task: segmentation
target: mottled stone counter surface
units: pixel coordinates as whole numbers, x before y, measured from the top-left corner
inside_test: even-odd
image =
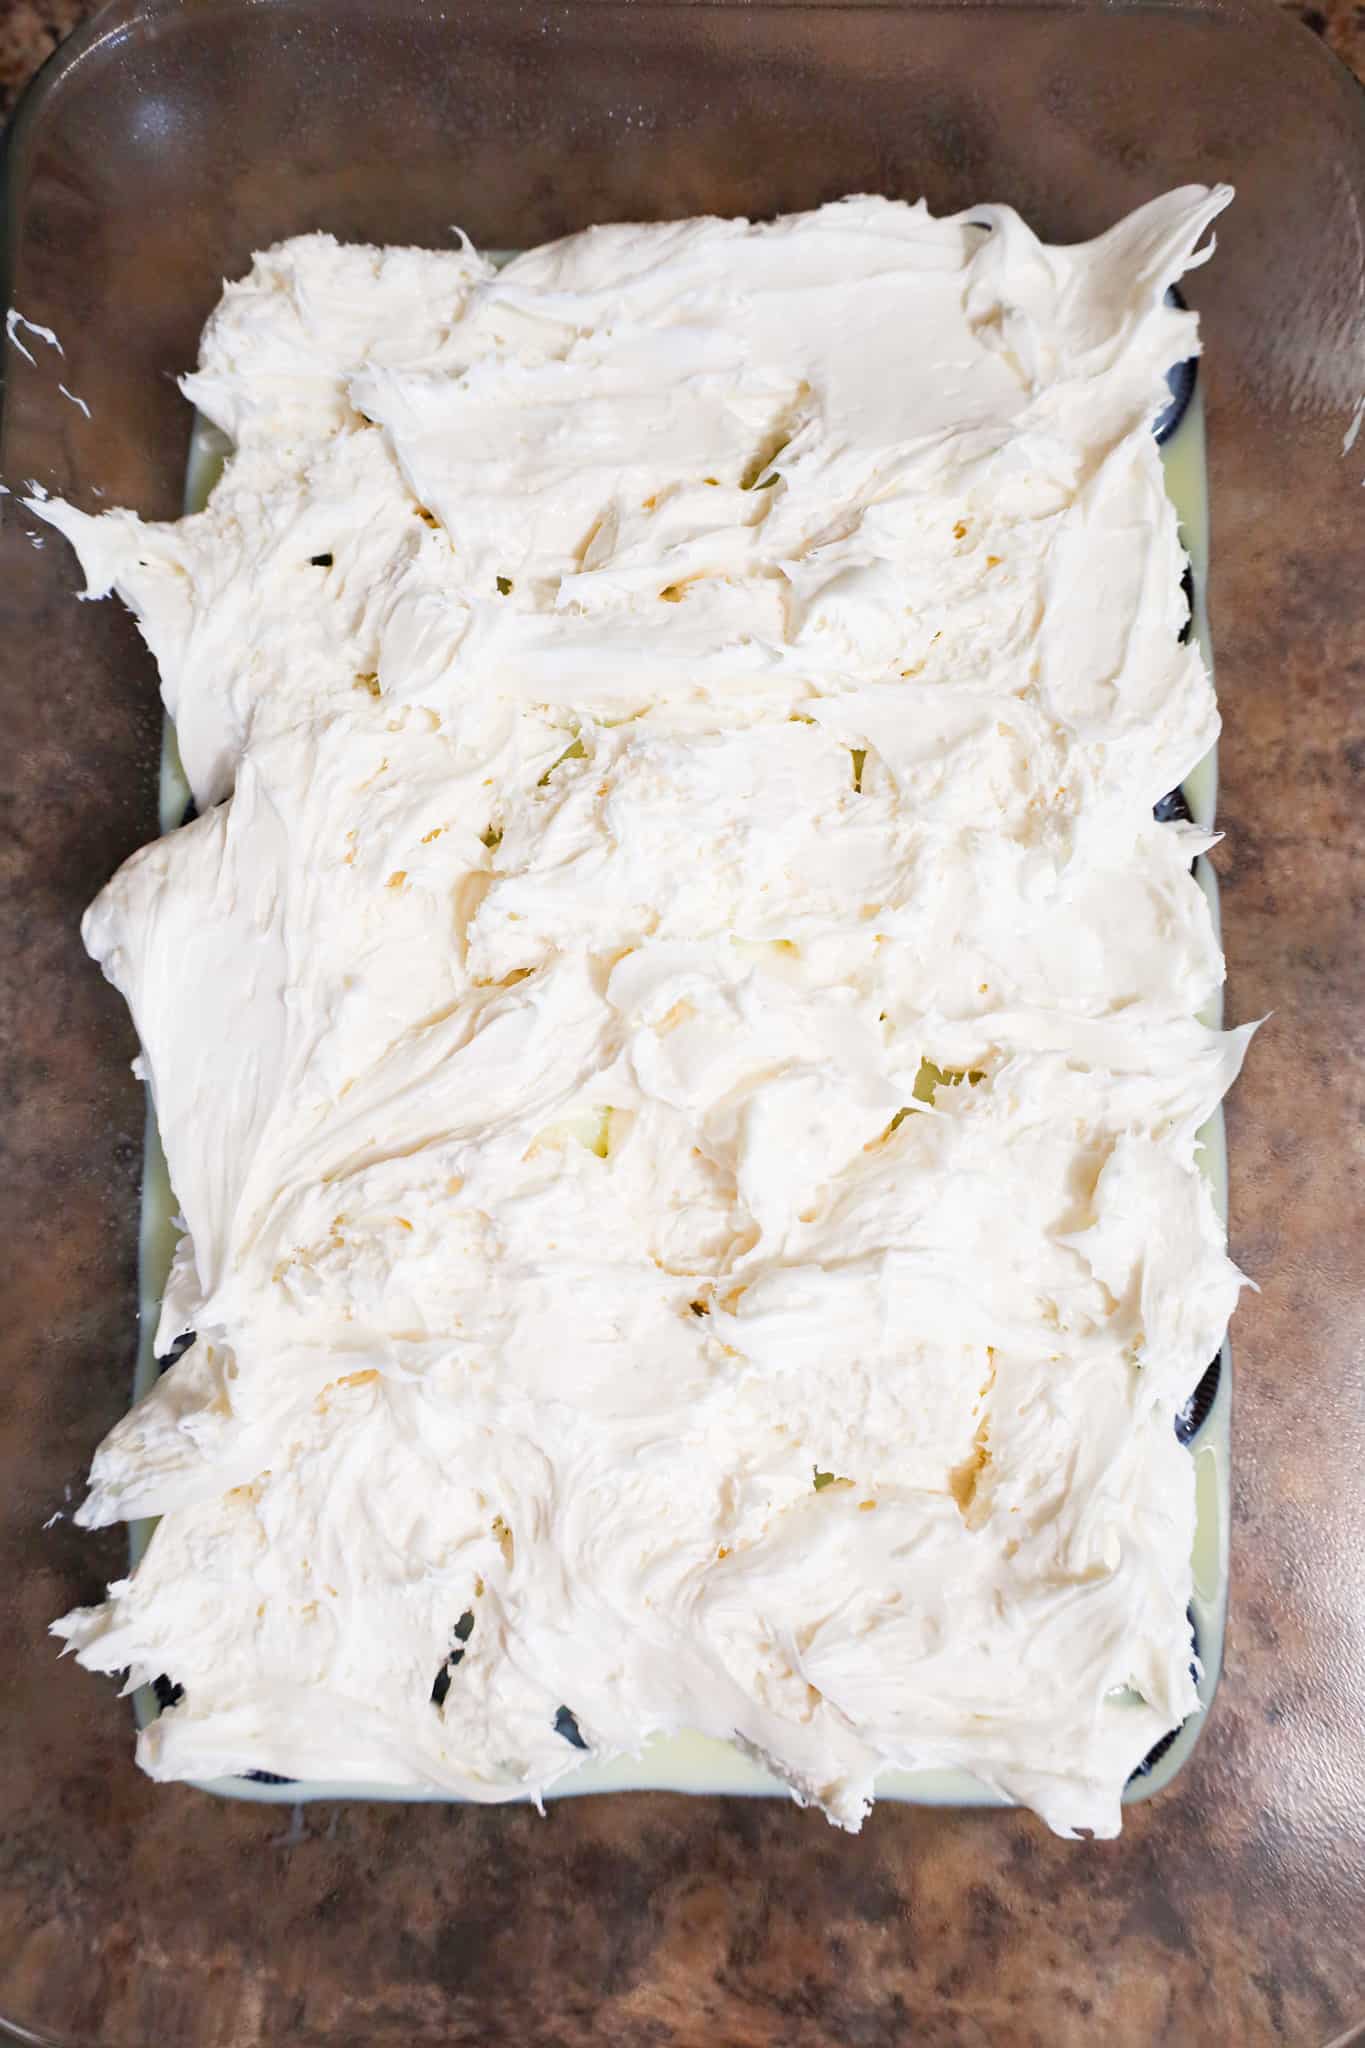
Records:
[[[0,0],[0,123],[4,119],[26,82],[78,23],[95,11],[94,0]],[[1321,5],[1308,4],[1308,0],[1290,0],[1287,9],[1325,39],[1339,57],[1365,79],[1365,6],[1358,0],[1323,0]]]
[[[783,1803],[641,1795],[566,1801],[548,1811],[436,1806],[216,1806],[213,1876],[205,1883],[189,1843],[203,1832],[202,1794],[152,1786],[110,1742],[108,1686],[67,1666],[46,1687],[58,1819],[34,1826],[20,1786],[0,1788],[0,2007],[21,2020],[53,2011],[53,1980],[82,1980],[58,2005],[90,2048],[315,2048],[376,2042],[487,2048],[1128,2048],[1329,2048],[1365,2017],[1365,1623],[1358,1563],[1345,1573],[1332,1560],[1365,1554],[1365,1419],[1354,1406],[1365,1336],[1360,1135],[1365,1115],[1360,924],[1365,807],[1360,606],[1341,597],[1351,558],[1345,540],[1295,556],[1275,609],[1257,600],[1253,510],[1240,510],[1242,574],[1215,602],[1215,645],[1234,675],[1239,657],[1280,664],[1283,687],[1225,707],[1219,853],[1232,1022],[1275,1011],[1229,1104],[1234,1255],[1266,1288],[1245,1298],[1235,1329],[1234,1583],[1222,1692],[1195,1758],[1164,1797],[1132,1809],[1117,1843],[1064,1844],[1026,1815],[878,1808],[857,1839]],[[55,918],[44,863],[62,862],[61,802],[38,847],[30,822],[0,830],[0,901],[18,941],[0,967],[0,1041],[12,1040],[4,1118],[34,1154],[24,1077],[46,1071],[44,976],[64,988],[74,934]],[[27,1658],[74,1587],[90,1598],[118,1553],[58,1524],[48,1569],[0,1590],[4,1658]],[[0,0],[0,122],[40,63],[89,10],[80,0]],[[61,1313],[60,1233],[35,1182],[31,1243],[0,1252],[0,1295],[30,1327]],[[1326,0],[1292,10],[1365,77],[1365,6]],[[39,1428],[19,1363],[0,1373],[0,1452]],[[139,1151],[126,1138],[98,1171],[135,1204]],[[0,740],[0,786],[29,739],[23,710]],[[60,796],[68,804],[114,802],[89,777]]]

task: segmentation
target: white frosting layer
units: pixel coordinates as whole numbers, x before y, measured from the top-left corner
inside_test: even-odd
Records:
[[[683,1726],[738,1739],[835,1820],[856,1827],[883,1766],[962,1766],[1065,1829],[1114,1833],[1129,1771],[1194,1705],[1188,1621],[1194,1478],[1171,1422],[1217,1348],[1239,1284],[1195,1158],[1195,1134],[1237,1072],[1244,1039],[1201,1024],[1223,964],[1189,861],[1209,838],[1151,814],[1216,736],[1211,685],[1182,628],[1181,552],[1150,425],[1196,324],[1163,298],[1229,193],[1183,188],[1081,248],[1044,247],[1007,207],[949,219],[868,197],[759,227],[723,220],[598,229],[494,270],[475,254],[349,248],[315,235],[272,249],[223,297],[185,391],[237,446],[206,512],[170,525],[33,504],[77,546],[92,596],[118,590],[153,648],[201,817],[132,857],[88,912],[86,943],[132,1007],[184,1227],[158,1340],[198,1339],[97,1452],[84,1522],[162,1516],[138,1571],[56,1626],[91,1667],[175,1678],[185,1697],[139,1738],[143,1767],[165,1779],[245,1770],[439,1787],[486,1800],[542,1789],[581,1759],[554,1724],[563,1704],[599,1755]]]

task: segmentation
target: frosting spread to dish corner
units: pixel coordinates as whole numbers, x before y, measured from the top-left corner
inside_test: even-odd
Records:
[[[1196,1705],[1187,1617],[1195,1480],[1172,1422],[1218,1345],[1240,1283],[1196,1159],[1195,1134],[1237,1073],[1247,1035],[1203,1023],[1223,962],[1190,862],[1211,835],[1151,815],[1216,737],[1213,689],[1183,626],[1182,553],[1150,426],[1196,322],[1164,296],[1230,194],[1190,186],[1156,201],[1087,246],[1047,247],[1005,206],[935,221],[923,207],[859,197],[761,226],[726,219],[596,229],[512,260],[294,239],[227,288],[185,392],[236,450],[205,511],[169,525],[33,502],[79,551],[90,595],[120,594],[153,649],[200,816],[132,856],[86,914],[86,945],[131,1005],[183,1226],[157,1342],[196,1338],[96,1453],[83,1522],[162,1517],[137,1571],[55,1626],[88,1666],[175,1678],[184,1696],[138,1738],[143,1767],[163,1779],[246,1771],[535,1796],[581,1761],[560,1709],[599,1756],[683,1727],[737,1740],[842,1825],[857,1827],[884,1767],[962,1767],[1063,1829],[1114,1833],[1129,1772]]]

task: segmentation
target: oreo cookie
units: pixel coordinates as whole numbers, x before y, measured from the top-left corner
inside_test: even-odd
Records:
[[[1169,1752],[1181,1730],[1177,1728],[1168,1731],[1157,1741],[1129,1776],[1128,1784],[1149,1776],[1161,1759]],[[1200,1676],[1198,1629],[1192,1609],[1187,1611],[1192,1649],[1191,1675],[1197,1686]]]
[[[183,1333],[175,1339],[169,1352],[157,1358],[155,1362],[159,1374],[163,1373],[178,1361],[196,1341],[196,1332],[191,1331]]]
[[[566,1705],[561,1705],[557,1711],[553,1724],[555,1732],[573,1747],[582,1751],[588,1751],[589,1745],[581,1733],[575,1715]]]
[[[1167,372],[1166,379],[1169,396],[1168,401],[1156,418],[1153,430],[1158,444],[1168,441],[1179,426],[1193,397],[1197,379],[1197,358],[1192,356],[1173,365]],[[1185,300],[1175,287],[1171,285],[1166,294],[1166,303],[1182,310],[1188,310]]]
[[[473,1611],[466,1610],[454,1625],[452,1631],[454,1645],[437,1672],[430,1695],[431,1703],[438,1708],[442,1707],[450,1691],[452,1673],[462,1661],[465,1653],[464,1646],[472,1634],[475,1624]]]
[[[1190,1444],[1202,1429],[1211,1412],[1219,1390],[1222,1370],[1222,1352],[1216,1355],[1187,1401],[1177,1414],[1175,1421],[1175,1429],[1178,1439],[1185,1444]]]

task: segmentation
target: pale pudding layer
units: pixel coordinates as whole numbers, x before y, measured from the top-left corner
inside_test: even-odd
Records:
[[[35,504],[78,548],[92,596],[118,590],[153,648],[201,817],[129,859],[86,915],[86,943],[132,1007],[184,1228],[158,1339],[197,1338],[97,1452],[83,1522],[162,1516],[137,1572],[56,1625],[88,1666],[175,1679],[184,1696],[139,1737],[140,1762],[163,1779],[246,1771],[441,1788],[483,1800],[540,1792],[590,1751],[604,1757],[681,1727],[735,1739],[841,1824],[857,1827],[883,1767],[962,1767],[1063,1829],[1114,1833],[1128,1773],[1195,1705],[1188,1620],[1194,1477],[1172,1421],[1218,1346],[1240,1283],[1196,1160],[1195,1134],[1237,1073],[1245,1038],[1201,1023],[1223,963],[1190,862],[1210,836],[1151,816],[1217,734],[1212,686],[1183,628],[1182,554],[1152,432],[1168,366],[1195,351],[1195,319],[1164,300],[1229,193],[1182,188],[1081,248],[1048,248],[1003,206],[936,221],[922,208],[861,197],[762,226],[718,220],[598,229],[512,261],[296,239],[226,289],[185,392],[237,450],[205,511],[168,526]]]

